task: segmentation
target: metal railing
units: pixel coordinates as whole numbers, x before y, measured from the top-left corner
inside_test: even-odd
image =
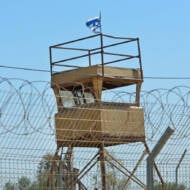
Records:
[[[86,67],[94,65],[102,65],[102,74],[104,74],[104,67],[105,65],[117,63],[134,59],[137,59],[137,65],[136,67],[140,69],[142,72],[142,65],[139,38],[134,38],[118,37],[104,34],[100,33],[101,34],[98,34],[82,38],[66,42],[50,46],[49,48],[50,60],[50,67],[51,75],[55,73],[56,72],[54,69],[57,67],[65,67],[75,69],[75,68]],[[136,52],[129,53],[129,51],[130,47],[126,49],[126,53],[123,53],[123,48],[120,46],[123,45],[130,44],[128,43],[133,44],[135,51]],[[84,58],[88,58],[83,67],[76,64],[70,63],[68,62],[81,59]],[[93,56],[97,56],[98,54],[100,57],[99,63],[94,63],[93,59]],[[57,57],[54,51],[56,50],[63,50],[60,53]],[[115,47],[119,48],[119,50],[111,50],[110,52],[109,48],[112,48]],[[69,55],[71,54],[72,55],[66,58],[62,58],[60,57],[66,55],[65,54]],[[89,41],[91,40],[95,40],[94,44]],[[105,45],[104,42],[105,40],[109,40],[108,41]],[[84,42],[84,48],[80,45]],[[109,56],[109,59],[105,59],[105,56]],[[60,70],[57,71],[58,72],[63,71],[64,69]],[[68,52],[64,54],[64,51]],[[114,40],[114,42],[111,41]]]

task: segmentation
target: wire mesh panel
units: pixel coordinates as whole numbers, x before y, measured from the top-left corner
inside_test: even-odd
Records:
[[[68,189],[68,187],[75,189],[101,189],[102,185],[101,166],[101,162],[106,160],[105,164],[106,176],[105,176],[107,188],[112,190],[121,189],[146,189],[146,165],[147,153],[143,143],[139,142],[119,144],[112,146],[108,146],[104,148],[104,159],[98,154],[100,149],[96,147],[91,148],[87,147],[65,147],[57,149],[57,145],[56,130],[54,120],[54,116],[57,111],[55,98],[48,82],[34,82],[15,79],[7,79],[1,78],[0,89],[0,121],[1,125],[0,130],[0,189],[6,190],[11,189]],[[141,93],[141,105],[144,109],[145,131],[146,143],[151,151],[168,126],[172,127],[175,131],[155,160],[156,164],[165,183],[164,187],[155,169],[154,171],[154,185],[155,189],[171,189],[177,186],[182,189],[187,189],[190,187],[189,180],[189,165],[190,157],[188,148],[190,143],[189,138],[189,116],[190,110],[189,101],[190,87],[180,86],[171,89],[158,89]],[[114,90],[108,94],[106,91],[103,95],[103,100],[109,102],[115,102],[119,105],[119,103],[134,99],[134,93],[128,93],[125,88],[120,91]],[[86,95],[89,99],[89,104],[93,103],[91,95]],[[185,156],[181,159],[185,149]],[[68,107],[74,103],[70,102]],[[118,116],[118,123],[120,117]]]

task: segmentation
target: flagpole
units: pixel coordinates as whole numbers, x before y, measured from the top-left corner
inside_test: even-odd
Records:
[[[100,32],[102,35],[102,29],[101,16],[101,10],[99,14],[100,22]]]

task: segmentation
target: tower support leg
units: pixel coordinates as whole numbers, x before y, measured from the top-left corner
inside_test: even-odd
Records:
[[[105,155],[104,146],[103,143],[100,147],[100,161],[101,175],[102,189],[103,190],[107,190],[107,188],[106,185],[107,187],[106,180],[106,170],[105,159]]]

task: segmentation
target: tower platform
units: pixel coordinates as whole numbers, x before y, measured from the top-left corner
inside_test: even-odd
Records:
[[[103,82],[103,86],[102,84],[103,89],[111,89],[119,87],[142,83],[143,81],[142,77],[142,73],[140,69],[128,68],[113,67],[109,66],[104,66],[103,71],[102,69],[102,65],[95,65],[93,66],[92,66],[66,71],[59,72],[52,75],[51,83],[52,87],[59,85],[59,87],[63,87],[68,89],[72,87],[75,82],[76,85],[76,81],[77,82],[86,86],[91,85],[93,79],[97,79],[97,78]]]

